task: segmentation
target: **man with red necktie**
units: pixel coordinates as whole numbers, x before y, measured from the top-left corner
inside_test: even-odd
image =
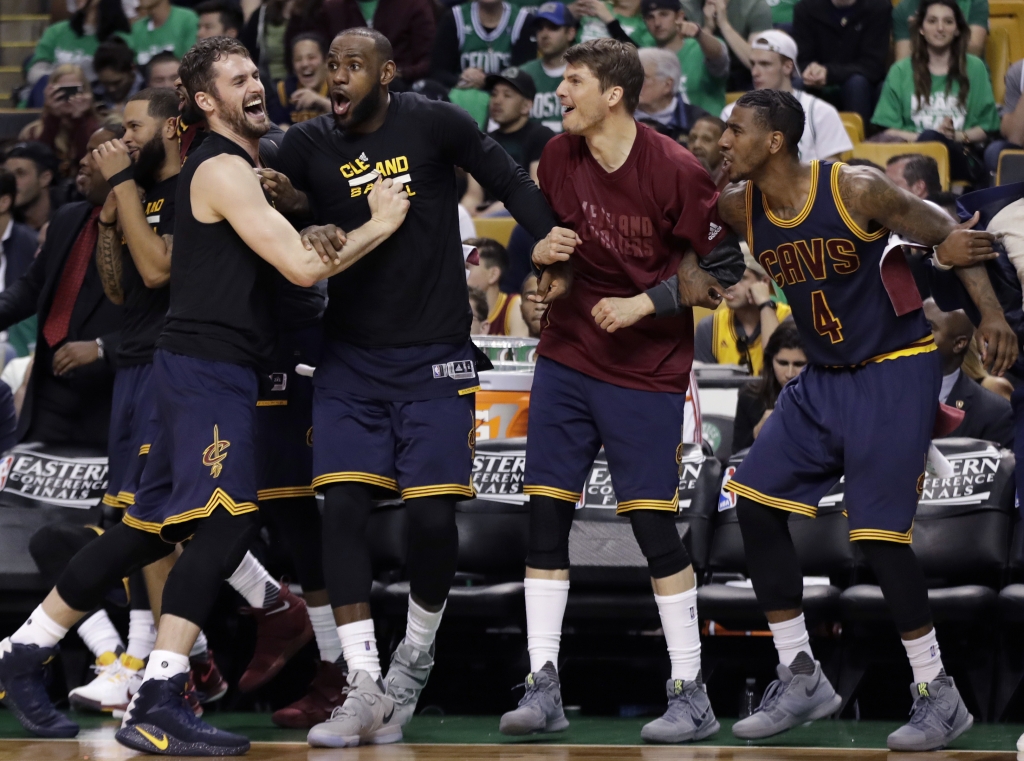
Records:
[[[97,146],[117,136],[105,127],[92,134],[86,155],[81,161],[76,183],[87,201],[68,204],[58,210],[51,221],[46,242],[28,271],[0,295],[0,329],[4,329],[34,314],[38,315],[37,345],[28,388],[17,431],[18,441],[40,441],[57,444],[77,444],[106,449],[113,379],[112,361],[119,338],[122,309],[106,299],[95,263],[99,211],[111,189],[95,165],[90,152]]]

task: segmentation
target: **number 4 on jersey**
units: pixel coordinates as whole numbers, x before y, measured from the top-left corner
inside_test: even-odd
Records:
[[[814,329],[822,336],[828,336],[832,344],[843,342],[842,324],[833,314],[821,289],[811,293],[811,303]]]

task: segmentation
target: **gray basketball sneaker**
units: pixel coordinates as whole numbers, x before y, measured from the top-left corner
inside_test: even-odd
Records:
[[[402,739],[402,728],[395,720],[396,708],[392,699],[385,694],[383,685],[380,680],[375,680],[365,670],[354,670],[349,673],[348,680],[350,690],[343,705],[335,708],[327,721],[316,725],[309,732],[307,738],[309,745],[315,747],[347,747],[365,744],[382,744],[398,742]]]
[[[694,681],[668,680],[667,684],[668,708],[663,716],[645,725],[641,731],[641,738],[647,743],[680,743],[703,740],[719,731],[720,725],[715,717],[699,673]]]
[[[889,749],[895,751],[928,751],[942,749],[973,726],[973,716],[968,712],[952,679],[942,672],[930,683],[911,684],[911,693],[914,701],[909,722],[889,735],[887,743]]]
[[[434,663],[432,646],[430,653],[416,650],[403,639],[393,654],[385,682],[386,694],[393,700],[395,707],[395,715],[391,722],[403,728],[412,717],[420,695],[427,682]]]
[[[525,684],[526,692],[516,709],[503,715],[500,721],[500,732],[507,735],[521,735],[562,731],[568,727],[569,723],[565,717],[560,692],[560,683],[558,675],[552,663],[547,662],[542,669],[527,676]]]
[[[762,739],[778,734],[805,723],[828,716],[838,710],[842,701],[822,672],[820,664],[801,652],[788,669],[780,663],[776,668],[779,679],[771,683],[765,692],[760,705],[750,716],[737,722],[733,727],[733,733],[738,738],[748,740]]]

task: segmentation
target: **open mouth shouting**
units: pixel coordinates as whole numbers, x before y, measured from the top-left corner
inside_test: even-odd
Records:
[[[251,118],[262,119],[266,117],[263,98],[257,95],[246,100],[243,107],[244,112]]]
[[[331,99],[333,112],[336,116],[343,117],[347,115],[351,106],[351,102],[348,96],[342,90],[333,90],[331,93]]]

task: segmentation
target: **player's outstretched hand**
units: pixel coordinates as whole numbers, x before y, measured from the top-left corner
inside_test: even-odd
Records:
[[[326,225],[324,226],[311,226],[300,232],[302,242],[307,250],[315,250],[317,254],[325,264],[340,264],[340,259],[337,255],[345,245],[347,239],[344,231],[334,225]]]
[[[715,310],[723,299],[724,289],[716,279],[699,267],[696,253],[691,250],[684,255],[678,270],[680,305],[689,307],[700,306]]]
[[[294,188],[289,178],[285,175],[272,169],[258,168],[255,171],[260,178],[263,189],[270,197],[274,204],[275,208],[283,214],[299,214],[308,211],[308,201],[306,195]]]
[[[378,179],[368,195],[368,199],[372,218],[388,226],[392,232],[398,229],[404,220],[410,207],[409,197],[403,184],[397,184],[390,178]]]
[[[655,312],[655,307],[649,296],[644,293],[630,298],[619,298],[609,297],[603,298],[592,308],[592,314],[595,320],[600,327],[610,333],[622,328],[630,327],[644,317]]]
[[[997,254],[992,245],[995,239],[994,234],[984,231],[976,231],[972,229],[980,218],[980,213],[976,212],[971,218],[957,225],[947,237],[936,249],[936,257],[939,263],[944,266],[967,267],[997,258]]]
[[[545,267],[558,262],[566,261],[573,252],[576,246],[582,242],[577,233],[571,229],[560,227],[554,227],[546,236],[535,245],[532,254],[532,261],[538,267]]]
[[[988,319],[983,318],[977,329],[977,334],[983,363],[992,375],[1002,376],[1017,360],[1018,348],[1016,335],[1001,313],[997,313]]]
[[[540,277],[536,294],[528,295],[528,299],[536,303],[548,304],[567,295],[571,287],[572,271],[570,264],[563,262],[556,262],[545,269]]]
[[[97,166],[104,178],[108,180],[119,172],[130,167],[132,163],[127,147],[120,138],[100,144],[92,153]]]

